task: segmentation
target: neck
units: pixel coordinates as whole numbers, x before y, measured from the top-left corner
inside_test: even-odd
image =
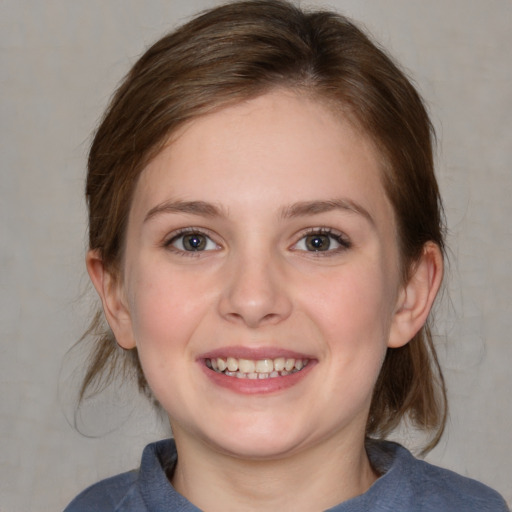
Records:
[[[212,450],[204,442],[192,443],[182,437],[180,430],[174,433],[178,450],[178,461],[172,482],[177,491],[202,510],[209,512],[225,512],[231,510],[260,511],[266,507],[303,512],[314,510],[324,510],[363,493],[368,489],[378,476],[371,467],[364,446],[364,438],[359,439],[356,444],[352,438],[349,442],[326,443],[282,458],[269,460],[245,460]]]

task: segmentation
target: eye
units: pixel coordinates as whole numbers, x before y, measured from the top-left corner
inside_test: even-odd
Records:
[[[166,245],[178,251],[189,252],[195,252],[210,251],[218,249],[220,247],[207,235],[197,231],[186,231],[176,235],[169,240]]]
[[[319,253],[317,252],[337,252],[348,249],[350,247],[350,243],[340,234],[327,229],[319,229],[311,232],[302,237],[293,247],[294,250]]]

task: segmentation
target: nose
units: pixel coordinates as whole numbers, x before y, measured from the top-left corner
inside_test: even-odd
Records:
[[[222,317],[233,323],[245,324],[248,328],[256,328],[266,325],[276,324],[288,318],[292,310],[292,301],[287,291],[285,271],[270,255],[253,254],[249,256],[233,258],[226,273],[228,276],[225,281],[219,303],[219,311]]]

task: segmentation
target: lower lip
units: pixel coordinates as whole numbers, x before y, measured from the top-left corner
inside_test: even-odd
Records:
[[[284,376],[262,379],[247,379],[228,376],[223,373],[217,372],[207,367],[203,360],[201,364],[203,370],[210,381],[219,386],[240,394],[266,394],[275,393],[289,388],[295,385],[304,379],[314,367],[317,361],[311,361],[301,370],[291,374]]]

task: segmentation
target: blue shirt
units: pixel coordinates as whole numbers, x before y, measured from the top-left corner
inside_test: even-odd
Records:
[[[333,507],[327,512],[473,512],[509,512],[506,503],[498,493],[476,481],[416,459],[408,450],[396,443],[371,441],[367,445],[368,455],[373,466],[382,476],[363,494]],[[177,455],[175,443],[170,439],[148,445],[144,450],[140,468],[102,481],[88,488],[70,503],[64,512],[199,512],[200,510],[174,489],[167,477],[176,463]]]

